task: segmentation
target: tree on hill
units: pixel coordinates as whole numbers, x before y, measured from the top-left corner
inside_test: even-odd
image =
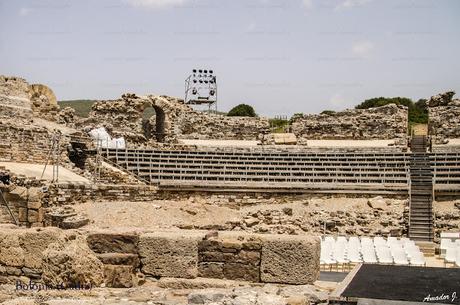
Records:
[[[257,116],[252,106],[245,104],[239,104],[233,108],[228,112],[227,116],[240,116],[251,117],[255,117]]]
[[[384,106],[390,104],[403,105],[407,107],[409,112],[408,117],[409,124],[426,124],[428,121],[428,112],[425,101],[427,100],[421,99],[415,103],[409,98],[400,97],[387,98],[383,97],[374,98],[368,99],[363,102],[355,107],[357,109],[366,109],[376,107]]]

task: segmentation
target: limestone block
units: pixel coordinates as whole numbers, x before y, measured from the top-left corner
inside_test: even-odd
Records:
[[[108,265],[128,265],[134,267],[138,267],[140,262],[139,257],[137,254],[124,253],[106,253],[102,254],[98,254],[96,255],[101,262]]]
[[[203,262],[198,264],[198,275],[199,277],[210,278],[216,278],[223,279],[224,277],[224,265],[223,263],[215,262]]]
[[[30,223],[39,223],[43,222],[44,218],[44,210],[45,209],[41,208],[37,210],[31,209],[29,209],[27,213],[27,221]]]
[[[102,263],[89,248],[83,236],[75,236],[73,240],[59,241],[52,244],[44,251],[42,268],[43,272],[42,278],[45,284],[56,286],[56,285],[73,286],[79,285],[82,286],[98,286],[103,283],[104,277],[104,268]]]
[[[255,282],[260,282],[260,271],[259,266],[255,266],[243,263],[224,263],[224,278],[232,280],[239,280]]]
[[[133,287],[134,283],[134,275],[132,266],[120,265],[104,265],[104,282],[107,287],[120,288],[128,288]]]
[[[32,209],[39,210],[37,209],[41,208],[42,204],[40,201],[28,201],[27,203],[27,207],[28,209]]]
[[[138,252],[137,248],[139,239],[138,235],[129,233],[124,234],[110,233],[95,233],[88,235],[87,240],[88,245],[90,249],[97,253],[136,253]]]
[[[27,220],[29,223],[33,223],[38,222],[39,216],[38,210],[29,209],[28,211],[28,215]]]
[[[36,187],[32,187],[28,189],[28,201],[31,202],[41,202],[42,199],[44,195],[41,189],[41,188]]]
[[[24,252],[24,266],[33,269],[40,269],[42,265],[43,252],[50,244],[62,240],[64,237],[62,230],[55,228],[49,227],[49,228],[25,230],[20,234],[19,239],[21,247]]]
[[[7,230],[3,231],[0,231],[0,265],[3,265],[15,267],[22,267],[24,264],[24,251],[21,247],[17,230]]]
[[[266,235],[263,239],[260,271],[261,275],[261,281],[266,282],[292,284],[310,284],[317,280],[319,276],[319,271],[320,243],[319,238],[311,236],[304,236],[300,235],[296,236],[270,235]]]
[[[27,208],[18,208],[18,220],[21,222],[27,222],[28,220],[27,212]]]
[[[198,241],[203,238],[204,234],[178,231],[174,232],[161,232],[149,233],[141,235],[139,241],[139,252],[142,264],[142,271],[147,274],[155,276],[160,276],[186,278],[193,278],[197,276],[198,272],[197,264],[198,260]]]

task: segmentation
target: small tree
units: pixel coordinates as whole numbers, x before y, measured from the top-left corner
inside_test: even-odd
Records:
[[[256,117],[256,115],[255,111],[252,106],[245,104],[239,104],[233,108],[228,112],[227,116],[235,116],[252,117]]]

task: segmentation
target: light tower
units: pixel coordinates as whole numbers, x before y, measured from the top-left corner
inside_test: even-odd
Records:
[[[187,77],[185,81],[185,103],[191,105],[208,105],[208,111],[210,112],[212,107],[217,112],[217,82],[213,70],[201,69],[193,69],[192,74]]]

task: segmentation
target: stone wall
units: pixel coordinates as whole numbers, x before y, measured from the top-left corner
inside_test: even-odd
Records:
[[[319,278],[319,259],[320,247],[319,238],[308,235],[295,236],[275,235],[266,234],[262,235],[231,232],[216,232],[200,233],[196,231],[175,231],[171,232],[158,232],[141,235],[139,241],[139,252],[141,259],[143,273],[158,277],[175,277],[186,278],[205,277],[271,283],[302,284],[311,284]]]
[[[34,280],[40,280],[43,269],[42,261],[43,257],[43,253],[50,244],[55,242],[62,238],[62,231],[56,228],[34,229],[22,229],[3,227],[0,230],[0,283],[2,284],[19,280],[29,279]]]
[[[8,203],[12,213],[18,222],[19,225],[29,227],[42,227],[44,219],[45,209],[42,202],[43,194],[42,189],[37,187],[25,187],[16,185],[6,186],[0,185],[0,189]],[[9,223],[15,223],[3,205],[0,208],[0,223],[4,222]]]
[[[355,109],[327,114],[309,114],[293,118],[292,125],[292,131],[297,137],[300,144],[304,140],[341,139],[367,140],[374,139],[397,139],[399,144],[405,144],[406,140],[408,128],[408,112],[407,107],[391,104],[385,106],[367,109]]]
[[[30,97],[32,104],[32,110],[35,116],[46,119],[52,121],[56,121],[59,117],[60,107],[58,106],[56,97],[53,91],[48,87],[44,85],[40,84],[33,84],[29,86],[30,90]]]
[[[91,184],[62,183],[58,184],[50,185],[45,199],[48,206],[57,205],[66,205],[96,200],[132,201],[143,201],[152,200],[157,198],[157,187],[148,185],[118,185],[96,184]]]
[[[46,128],[32,125],[33,124],[13,124],[4,121],[0,121],[0,160],[7,161],[39,163],[45,163],[52,145],[52,135]],[[64,157],[66,153],[66,146],[65,141],[61,141],[61,151]]]
[[[24,79],[17,77],[11,77],[0,75],[0,117],[11,117],[15,116],[22,117],[29,117],[32,115],[32,111],[30,97],[30,90],[29,85]]]
[[[165,96],[149,96],[139,97],[133,94],[124,94],[121,99],[110,101],[99,101],[93,105],[89,118],[79,122],[79,126],[88,126],[92,128],[103,125],[114,137],[124,136],[130,143],[161,142],[174,142],[179,139],[224,139],[251,140],[262,139],[262,134],[268,130],[269,126],[268,119],[262,118],[234,117],[228,117],[220,115],[202,113],[194,110],[181,100]],[[148,120],[143,120],[144,111],[150,107],[154,108],[156,114]]]
[[[30,119],[33,117],[37,117],[52,121],[56,121],[62,123],[66,123],[65,119],[69,117],[69,110],[66,110],[66,112],[62,113],[57,103],[56,97],[50,88],[41,84],[34,84],[30,85],[25,79],[17,77],[0,75],[0,117],[3,117],[7,119],[16,118],[25,118]]]
[[[226,232],[212,233],[185,231],[143,232],[123,232],[99,231],[85,232],[74,230],[64,231],[56,228],[30,229],[20,229],[2,226],[0,233],[0,283],[14,283],[17,279],[27,283],[29,279],[52,286],[61,285],[65,287],[77,283],[98,286],[103,283],[109,287],[130,287],[138,285],[145,276],[174,278],[219,277],[256,282],[294,284],[311,284],[319,278],[320,238],[309,236],[282,236],[238,234]]]
[[[429,117],[429,132],[433,139],[435,144],[443,144],[447,143],[448,139],[460,138],[460,99],[452,99],[456,92],[451,91],[443,93],[431,97],[427,102]]]

